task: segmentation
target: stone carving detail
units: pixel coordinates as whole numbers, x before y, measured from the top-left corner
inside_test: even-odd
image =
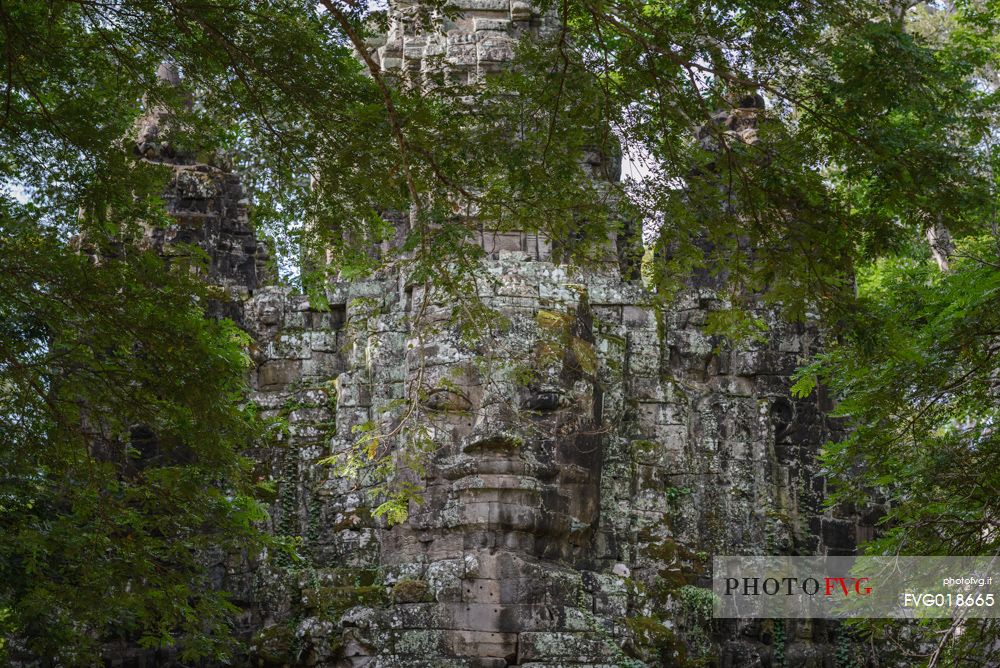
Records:
[[[237,322],[241,322],[242,302],[261,284],[273,279],[270,272],[267,244],[257,239],[249,219],[248,204],[240,179],[226,164],[210,164],[198,161],[195,156],[172,147],[164,135],[164,129],[171,119],[164,109],[152,106],[137,124],[135,152],[142,160],[169,168],[172,173],[163,197],[173,222],[165,227],[146,226],[144,242],[175,262],[187,262],[200,269],[210,282],[224,288],[225,295],[212,307],[213,313],[233,318]],[[157,70],[158,79],[169,85],[179,85],[180,79],[174,67],[166,63]]]
[[[436,11],[430,11],[418,2],[391,2],[389,31],[384,37],[371,42],[376,61],[383,70],[400,74],[415,84],[424,85],[434,74],[443,74],[451,84],[475,83],[491,73],[501,71],[513,60],[516,41],[527,32],[543,37],[553,34],[561,25],[554,10],[542,12],[536,6],[521,0],[459,0],[448,5],[459,11],[459,17],[449,18]],[[428,24],[434,25],[437,30],[424,30]]]
[[[436,303],[393,271],[375,280],[330,285],[331,311],[312,310],[305,300],[272,288],[258,292],[250,301],[262,347],[255,399],[266,412],[289,417],[289,439],[268,456],[283,485],[273,519],[276,531],[305,536],[312,581],[300,581],[303,619],[297,633],[331,652],[313,650],[320,665],[410,666],[617,665],[628,653],[657,665],[655,652],[640,646],[635,620],[674,616],[681,624],[682,586],[706,585],[705,556],[726,553],[850,552],[857,522],[822,513],[823,480],[813,466],[813,455],[832,432],[817,400],[794,401],[788,396],[789,374],[816,346],[816,331],[771,320],[771,340],[742,348],[723,348],[699,329],[708,313],[722,304],[710,288],[693,288],[664,313],[652,308],[652,295],[611,271],[583,271],[503,250],[488,265],[481,298],[507,321],[479,344],[469,345],[445,327],[452,305]],[[420,398],[410,418],[433,444],[425,473],[409,475],[424,496],[403,524],[392,527],[372,516],[365,488],[338,476],[320,460],[350,451],[358,424],[383,421],[391,428],[394,403]],[[732,652],[764,652],[747,639]],[[417,337],[416,325],[441,331]]]

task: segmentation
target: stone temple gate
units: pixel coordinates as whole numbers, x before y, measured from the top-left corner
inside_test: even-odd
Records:
[[[365,280],[329,282],[323,308],[269,283],[237,175],[161,151],[154,123],[144,129],[139,148],[146,159],[169,164],[176,173],[166,199],[176,224],[150,234],[150,242],[168,253],[180,242],[200,244],[211,258],[210,279],[226,287],[233,299],[223,309],[254,336],[253,399],[266,416],[279,418],[286,427],[273,444],[254,453],[260,478],[277,484],[268,527],[276,534],[300,537],[301,563],[230,558],[219,561],[218,576],[246,609],[242,631],[253,639],[252,665],[409,667],[770,665],[779,652],[787,665],[830,666],[839,630],[823,623],[714,623],[707,608],[711,556],[725,554],[846,554],[869,531],[857,516],[823,509],[825,482],[813,460],[821,444],[837,434],[821,393],[799,401],[789,396],[790,373],[819,346],[817,328],[784,322],[774,313],[760,310],[770,329],[766,340],[735,347],[702,332],[707,315],[723,304],[712,283],[692,277],[686,290],[666,308],[654,308],[652,294],[616,263],[585,269],[554,261],[548,241],[533,234],[484,234],[480,240],[488,254],[478,296],[499,315],[491,333],[472,345],[445,326],[451,307],[391,268]],[[551,30],[554,21],[520,0],[459,0],[462,16],[430,34],[417,31],[399,6],[387,38],[370,46],[381,67],[415,77],[436,66],[467,82],[504,67],[521,32]],[[346,478],[326,461],[352,451],[360,424],[386,422],[386,406],[411,404],[410,433],[422,434],[425,466],[403,474],[423,498],[398,525],[373,515],[368,477]],[[753,130],[744,108],[726,116],[734,132]]]

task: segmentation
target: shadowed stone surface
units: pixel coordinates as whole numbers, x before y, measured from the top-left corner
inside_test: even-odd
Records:
[[[173,174],[163,195],[165,205],[173,220],[171,225],[163,227],[146,226],[144,242],[172,261],[188,264],[222,289],[219,300],[210,309],[214,315],[229,317],[242,324],[242,303],[258,286],[274,280],[269,267],[270,257],[265,243],[257,238],[249,217],[249,205],[239,177],[231,172],[224,159],[221,165],[200,163],[194,156],[175,149],[166,138],[164,129],[169,123],[169,113],[153,105],[137,123],[135,153],[145,161],[168,167]],[[166,84],[178,85],[180,79],[174,67],[165,63],[157,70],[157,77]]]

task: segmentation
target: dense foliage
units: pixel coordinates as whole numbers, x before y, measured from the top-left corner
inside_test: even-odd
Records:
[[[1000,250],[996,237],[964,238],[958,245],[949,272],[943,273],[924,251],[886,259],[864,269],[859,276],[860,301],[856,315],[859,319],[832,348],[800,373],[798,389],[807,393],[818,376],[843,399],[836,412],[849,418],[853,428],[846,440],[826,447],[823,463],[836,474],[837,490],[829,501],[884,507],[881,536],[865,547],[872,554],[947,555],[995,555],[1000,547],[997,522],[1000,481],[996,476],[1000,446],[996,435],[1000,365],[997,334],[1000,330],[1000,265],[994,261]],[[962,633],[952,636],[958,626],[928,624],[929,635],[910,634],[898,649],[902,655],[919,656],[917,637],[924,640],[927,655],[938,649],[943,664],[958,665],[964,660],[998,660],[993,641],[998,630],[994,620],[976,620],[964,623]],[[891,637],[894,628],[878,623],[872,627]]]
[[[208,557],[227,549],[237,554],[259,542],[253,523],[262,517],[255,503],[242,492],[243,464],[237,453],[255,437],[253,415],[241,404],[247,359],[240,344],[245,336],[230,323],[207,320],[196,299],[208,297],[198,279],[175,275],[153,253],[136,253],[96,263],[30,222],[27,211],[6,209],[0,223],[0,315],[0,332],[0,429],[2,433],[0,503],[0,628],[5,636],[19,637],[30,652],[74,664],[92,664],[103,634],[157,648],[180,645],[185,655],[227,656],[231,604],[209,584]]]
[[[835,390],[855,430],[848,442],[828,448],[827,463],[848,499],[888,503],[887,533],[871,549],[945,554],[996,550],[993,412],[996,405],[996,160],[999,5],[991,0],[926,3],[838,0],[834,2],[570,0],[545,5],[561,18],[552,37],[522,43],[516,67],[483,83],[415,86],[356,57],[369,37],[386,29],[385,12],[369,3],[283,0],[21,2],[0,5],[0,182],[4,186],[0,232],[3,472],[0,623],[6,633],[44,640],[80,662],[109,627],[165,644],[185,630],[191,655],[221,652],[226,603],[205,588],[195,553],[252,536],[253,507],[239,495],[239,450],[255,430],[241,403],[241,343],[230,326],[202,319],[203,289],[133,247],[135,224],[156,220],[163,172],[134,159],[127,138],[143,109],[155,104],[173,112],[170,143],[204,157],[227,150],[253,194],[256,221],[287,254],[329,252],[333,270],[351,278],[400,256],[370,254],[371,244],[392,234],[392,219],[410,219],[401,249],[414,276],[453,298],[455,323],[474,335],[490,317],[472,301],[481,252],[471,240],[481,225],[546,233],[577,261],[588,261],[622,220],[641,220],[650,249],[646,271],[665,300],[695,267],[707,267],[725,279],[733,307],[732,332],[747,331],[741,316],[759,297],[782,304],[791,318],[819,311],[840,342],[799,380],[803,393],[819,378]],[[623,150],[640,169],[626,182],[596,190],[578,167],[588,149],[609,156]],[[715,113],[760,94],[752,141],[727,130]],[[179,65],[183,87],[164,88],[153,75],[164,58]],[[79,234],[106,259],[96,264],[70,242]],[[302,278],[305,289],[328,268],[314,261]],[[938,247],[932,264],[926,231],[955,242]]]
[[[240,452],[259,436],[254,413],[245,405],[246,337],[231,323],[206,320],[203,307],[215,296],[195,275],[167,267],[161,258],[136,246],[138,223],[164,224],[161,193],[168,172],[135,161],[127,140],[143,101],[174,94],[153,83],[159,45],[151,31],[146,52],[85,25],[91,4],[7,3],[0,10],[6,67],[0,121],[0,487],[0,663],[26,653],[65,665],[97,665],[103,642],[119,640],[154,648],[168,648],[185,657],[225,657],[232,654],[231,622],[233,607],[214,573],[225,554],[251,554],[263,543],[257,527],[263,512],[249,496],[245,464]]]

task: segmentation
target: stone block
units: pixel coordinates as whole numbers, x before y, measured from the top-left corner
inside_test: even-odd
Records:
[[[285,359],[289,360],[300,359],[305,359],[311,356],[310,337],[305,333],[283,333],[269,343],[264,351],[268,359]]]
[[[595,637],[595,634],[558,632],[526,632],[519,635],[518,660],[520,664],[532,661],[560,661],[574,663],[592,663],[602,658],[611,659],[613,651],[603,639]]]
[[[301,368],[302,364],[300,360],[286,360],[282,359],[267,362],[260,366],[257,373],[257,384],[260,389],[266,389],[286,386],[297,381],[301,376]]]
[[[496,31],[505,32],[512,27],[510,21],[502,19],[484,18],[474,18],[474,30],[478,32],[483,31]]]
[[[645,306],[625,305],[622,312],[622,321],[627,327],[634,328],[645,328],[653,325],[655,332],[655,314],[653,310]]]
[[[510,12],[510,0],[454,0],[453,4],[459,9],[477,11],[506,12]]]

